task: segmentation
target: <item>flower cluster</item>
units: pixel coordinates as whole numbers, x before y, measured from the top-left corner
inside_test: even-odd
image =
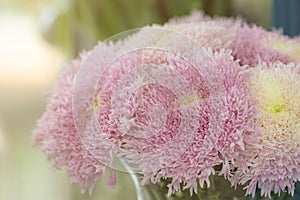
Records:
[[[49,95],[49,103],[33,134],[34,145],[40,147],[54,163],[56,169],[65,168],[72,181],[80,183],[83,190],[92,190],[96,180],[101,176],[107,167],[112,168],[109,182],[110,187],[116,184],[114,163],[116,158],[124,159],[142,175],[144,184],[151,182],[155,184],[165,179],[170,179],[168,196],[185,189],[189,189],[191,194],[197,193],[198,189],[210,185],[210,176],[222,176],[234,186],[243,185],[247,194],[255,195],[257,189],[261,189],[261,195],[271,197],[271,192],[279,193],[286,190],[293,196],[296,182],[300,180],[300,64],[300,40],[286,37],[277,31],[269,32],[257,26],[248,24],[241,19],[219,18],[211,18],[194,11],[190,16],[172,19],[164,25],[155,25],[143,28],[127,37],[116,42],[101,42],[93,51],[83,54],[65,69],[56,86]]]
[[[257,107],[262,115],[256,121],[257,126],[261,128],[259,146],[255,151],[254,155],[256,156],[248,170],[244,171],[238,170],[238,176],[234,178],[237,182],[244,183],[249,182],[247,186],[247,193],[255,193],[256,184],[260,188],[262,194],[270,197],[272,189],[276,194],[286,189],[293,195],[295,187],[295,182],[300,179],[300,128],[300,104],[298,100],[300,96],[300,66],[293,63],[285,64],[279,62],[275,63],[260,63],[253,69],[253,73],[250,84],[254,92],[252,98],[257,101]]]

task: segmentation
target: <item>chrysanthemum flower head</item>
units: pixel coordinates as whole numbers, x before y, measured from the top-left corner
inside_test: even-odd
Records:
[[[92,192],[95,182],[103,173],[106,167],[103,163],[99,162],[83,144],[79,134],[78,134],[72,107],[72,99],[74,95],[73,91],[75,82],[75,78],[81,65],[86,59],[88,57],[88,53],[83,52],[78,59],[74,60],[71,65],[67,66],[65,70],[62,74],[56,86],[49,95],[49,101],[46,110],[43,115],[39,120],[36,128],[33,134],[33,145],[41,148],[48,157],[48,159],[54,162],[53,165],[54,169],[66,169],[66,173],[70,178],[72,182],[80,183],[83,192],[88,189],[90,194]],[[113,150],[109,148],[99,149],[108,161],[113,160],[112,154]],[[115,185],[114,175],[112,172],[109,182],[111,187]]]
[[[257,135],[255,135],[255,127],[253,121],[256,115],[254,103],[248,95],[248,88],[246,84],[250,74],[234,60],[229,51],[222,50],[218,53],[211,50],[203,49],[200,55],[202,58],[199,66],[193,66],[188,63],[178,60],[165,54],[161,54],[162,58],[157,60],[165,60],[164,64],[179,71],[184,78],[191,84],[188,90],[192,90],[196,84],[199,90],[197,92],[181,101],[176,100],[176,94],[172,95],[173,90],[158,93],[158,88],[148,88],[144,93],[157,90],[157,94],[166,95],[165,100],[170,98],[170,102],[174,102],[171,107],[164,110],[170,110],[171,115],[167,117],[165,127],[160,129],[161,132],[156,136],[146,139],[134,139],[126,142],[125,148],[129,148],[131,151],[126,153],[132,163],[138,163],[144,177],[143,183],[150,181],[156,183],[163,179],[170,178],[171,182],[169,186],[169,195],[182,189],[190,189],[191,194],[197,191],[198,182],[202,188],[205,182],[209,185],[209,176],[216,174],[214,167],[221,165],[223,170],[219,174],[224,174],[225,177],[230,176],[230,170],[234,167],[231,165],[236,159],[236,157],[242,157],[234,163],[241,168],[246,168],[249,156],[245,153],[247,149],[252,147],[257,141]],[[197,114],[192,112],[184,117],[181,111],[195,105],[197,106]],[[208,82],[219,82],[218,90],[214,91],[210,90]],[[152,93],[152,99],[150,95],[143,100],[154,103],[161,100],[156,100]],[[186,135],[184,129],[188,130],[190,125],[197,127],[196,132],[190,132]],[[136,117],[142,116],[136,110],[136,114],[129,115]],[[216,68],[215,73],[209,73],[210,68]],[[184,144],[179,140],[187,136]],[[204,79],[200,75],[198,70],[203,72]],[[160,117],[150,117],[151,120]],[[183,148],[180,152],[174,150]],[[135,153],[130,152],[135,148]],[[157,148],[160,151],[152,151]],[[197,121],[193,118],[198,117]],[[143,101],[142,97],[139,102]],[[183,183],[183,187],[179,186]],[[148,111],[149,115],[152,113]]]
[[[300,57],[299,52],[299,39],[291,39],[286,36],[283,36],[281,32],[277,31],[270,32],[265,30],[262,28],[255,25],[249,25],[242,19],[238,18],[236,19],[220,17],[213,17],[206,16],[201,12],[193,11],[191,15],[172,19],[169,24],[189,23],[196,24],[210,23],[210,27],[216,27],[225,29],[222,34],[217,35],[218,39],[224,44],[231,44],[222,46],[225,48],[231,49],[234,57],[240,60],[241,64],[245,65],[256,66],[260,61],[269,62],[273,62],[280,61],[284,63],[295,62],[299,62]],[[231,37],[227,37],[230,32]]]
[[[253,71],[254,74],[250,83],[254,92],[253,97],[257,102],[257,106],[260,113],[260,117],[256,119],[257,126],[260,127],[260,147],[254,150],[256,155],[253,163],[245,173],[241,176],[240,183],[244,184],[247,183],[247,193],[255,195],[256,185],[261,189],[262,195],[270,197],[271,191],[278,193],[287,189],[289,193],[294,194],[295,182],[300,180],[300,145],[299,141],[300,129],[300,104],[299,100],[300,96],[300,66],[292,63],[288,64],[278,62],[273,64],[260,63]]]
[[[280,61],[284,63],[287,63],[293,60],[290,57],[278,51],[270,45],[267,45],[266,42],[268,38],[273,38],[274,36],[273,34],[265,30],[260,27],[253,25],[249,25],[244,23],[244,24],[236,29],[236,37],[232,44],[231,48],[236,59],[240,59],[242,64],[246,64],[252,67],[256,66],[260,61],[267,62],[273,62]]]
[[[300,154],[299,150],[300,140],[300,100],[300,67],[294,64],[284,64],[299,59],[298,39],[290,40],[277,34],[272,34],[256,26],[250,26],[239,20],[206,17],[199,13],[193,13],[192,16],[172,21],[162,26],[158,25],[144,28],[123,40],[113,43],[100,43],[89,55],[85,54],[69,66],[62,75],[56,88],[52,91],[47,108],[34,133],[34,144],[41,147],[53,162],[55,168],[66,168],[68,176],[75,182],[79,182],[84,190],[92,190],[94,183],[103,173],[106,167],[112,167],[116,156],[121,156],[134,165],[143,175],[143,181],[156,183],[167,178],[172,179],[169,188],[169,195],[181,189],[190,189],[190,193],[197,192],[198,182],[201,188],[206,182],[209,187],[209,176],[216,174],[229,178],[233,184],[248,184],[246,192],[254,194],[256,185],[262,189],[262,194],[268,196],[273,189],[276,194],[286,188],[293,194],[294,184],[300,177]],[[113,172],[108,183],[113,186],[115,182],[115,175]],[[277,62],[273,64],[264,64],[260,61]],[[221,167],[220,173],[215,170],[215,166]],[[240,65],[245,63],[255,69]]]

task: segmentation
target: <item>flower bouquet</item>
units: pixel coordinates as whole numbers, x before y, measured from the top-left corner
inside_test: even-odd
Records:
[[[279,31],[269,32],[257,26],[248,24],[241,19],[221,18],[208,17],[199,12],[193,12],[190,16],[172,19],[164,25],[154,25],[121,33],[98,44],[92,51],[84,52],[65,69],[55,87],[49,95],[49,101],[45,112],[39,121],[33,135],[34,145],[40,147],[53,162],[56,169],[65,168],[67,174],[73,182],[80,183],[83,192],[88,189],[91,194],[94,185],[104,172],[106,168],[110,168],[109,186],[114,187],[116,183],[116,171],[121,170],[136,174],[149,199],[300,199],[300,112],[300,64],[300,38],[292,39],[282,35]]]

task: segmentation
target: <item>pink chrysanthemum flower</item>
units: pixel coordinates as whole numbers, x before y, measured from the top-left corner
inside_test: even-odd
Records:
[[[248,72],[235,61],[229,52],[221,49],[229,42],[215,39],[224,33],[225,29],[214,26],[212,22],[197,25],[184,24],[172,24],[164,26],[154,26],[158,31],[153,31],[149,28],[144,29],[126,39],[111,45],[100,44],[105,51],[105,55],[92,54],[89,58],[89,63],[94,69],[98,68],[101,75],[96,85],[87,86],[83,83],[76,92],[84,98],[95,98],[89,106],[93,108],[102,133],[100,138],[94,126],[87,130],[90,134],[87,139],[83,141],[76,125],[76,120],[86,120],[87,115],[76,115],[72,109],[72,103],[80,111],[84,111],[86,105],[81,101],[73,101],[75,82],[80,67],[87,55],[76,61],[62,75],[56,88],[52,91],[47,109],[43,116],[38,122],[38,126],[34,134],[34,142],[36,146],[40,146],[54,163],[55,168],[66,168],[68,174],[74,182],[78,182],[82,185],[83,191],[87,189],[91,192],[94,184],[104,171],[106,165],[112,168],[116,154],[124,155],[144,173],[144,183],[151,179],[154,183],[163,178],[172,178],[169,194],[179,190],[179,184],[183,183],[192,192],[197,190],[197,178],[202,188],[205,182],[209,183],[208,176],[215,174],[214,167],[218,165],[223,165],[221,174],[229,176],[235,156],[246,158],[235,164],[241,168],[247,165],[247,156],[243,153],[253,145],[256,138],[254,128],[251,120],[255,115],[253,103],[246,94],[248,89],[244,84],[248,78]],[[86,95],[86,87],[96,88],[95,95],[91,94]],[[115,185],[115,177],[113,172],[109,184]],[[195,55],[191,58],[197,60],[191,62],[189,53]],[[139,45],[146,48],[134,48]],[[233,36],[228,34],[228,39]]]
[[[169,194],[180,189],[180,183],[184,183],[184,189],[189,188],[191,192],[197,192],[197,181],[202,188],[205,182],[210,186],[209,175],[224,175],[227,179],[231,174],[231,169],[235,167],[246,168],[250,161],[251,155],[246,153],[245,150],[252,149],[256,144],[258,138],[255,132],[256,128],[253,120],[256,116],[256,111],[254,102],[248,97],[249,89],[245,84],[250,74],[244,69],[230,56],[224,52],[213,54],[211,58],[212,62],[211,65],[215,65],[219,70],[219,77],[224,85],[225,90],[221,97],[217,100],[222,108],[222,113],[216,113],[216,110],[210,108],[210,104],[205,105],[201,111],[200,118],[200,126],[191,145],[183,155],[170,166],[162,170],[158,174],[165,178],[173,178],[170,187]],[[222,120],[222,124],[216,124],[211,120],[217,114]],[[209,131],[209,124],[213,124],[218,127],[213,133]],[[218,165],[222,166],[221,172],[216,172],[214,168]]]
[[[204,32],[196,33],[201,26],[186,24],[176,24],[178,25],[155,26],[154,29],[164,30],[149,35],[151,29],[144,29],[124,42],[123,48],[132,48],[132,51],[122,54],[111,62],[101,76],[96,94],[96,101],[95,111],[98,116],[100,126],[102,131],[111,133],[116,138],[121,138],[121,145],[120,154],[124,156],[140,170],[144,176],[144,184],[150,180],[155,184],[163,178],[172,178],[169,194],[182,189],[178,186],[182,183],[192,192],[197,190],[197,181],[202,188],[205,182],[209,183],[208,176],[215,174],[214,167],[218,165],[223,165],[221,174],[229,177],[232,164],[236,156],[243,158],[234,163],[241,168],[247,166],[247,156],[244,151],[254,145],[257,138],[252,120],[255,116],[255,108],[251,99],[247,96],[248,92],[246,84],[249,73],[234,60],[229,51],[220,50],[222,45],[211,37],[212,39],[203,40],[201,36]],[[146,44],[152,48],[134,49],[135,45],[139,44],[141,38],[147,38]],[[196,66],[187,55],[195,45],[198,49],[193,53],[197,56]],[[199,46],[208,46],[213,43],[218,52],[204,48],[199,50]],[[94,56],[92,63],[101,66],[97,61],[98,54]],[[213,29],[217,34],[219,29]]]
[[[245,24],[244,25],[236,29],[236,39],[233,41],[231,49],[233,50],[233,54],[235,58],[240,59],[242,64],[246,64],[253,67],[257,65],[260,61],[267,62],[273,62],[280,61],[284,63],[287,63],[293,60],[290,57],[278,51],[273,47],[271,43],[266,41],[275,39],[273,34],[261,28],[254,25],[250,26]]]
[[[71,182],[80,183],[82,188],[83,193],[87,188],[91,194],[95,181],[102,175],[105,169],[105,165],[94,158],[92,154],[88,151],[82,143],[80,136],[77,132],[72,107],[73,89],[75,82],[75,78],[78,70],[87,57],[89,53],[82,53],[79,59],[73,61],[71,65],[67,67],[61,76],[55,88],[51,91],[49,101],[45,112],[38,122],[37,127],[33,134],[33,145],[41,148],[47,155],[49,160],[54,162],[53,168],[58,169],[66,169],[67,175],[71,178]],[[107,160],[112,160],[112,156],[110,156],[112,149],[100,149],[105,156]],[[112,171],[109,183],[110,187],[115,185],[115,178]]]
[[[254,155],[252,163],[246,171],[242,172],[238,170],[234,178],[232,179],[235,184],[238,182],[242,184],[247,184],[247,194],[255,195],[256,186],[261,189],[261,194],[270,197],[272,191],[279,193],[287,189],[289,193],[293,195],[295,187],[295,182],[300,181],[300,104],[299,100],[300,96],[300,65],[296,65],[292,63],[287,64],[279,63],[269,64],[260,63],[253,71],[253,76],[251,79],[250,84],[254,92],[253,97],[257,102],[258,108],[261,116],[255,120],[260,129],[260,140],[259,147],[253,152],[248,152]]]
[[[247,64],[253,67],[257,65],[260,61],[265,62],[274,62],[278,61],[282,62],[286,64],[290,62],[300,62],[300,42],[296,39],[292,39],[286,36],[283,36],[281,32],[277,31],[269,32],[261,28],[254,25],[250,26],[244,24],[244,25],[236,30],[236,39],[231,43],[233,44],[231,48],[233,51],[233,55],[238,59],[240,59],[242,64]]]
[[[54,163],[54,168],[66,168],[68,176],[75,182],[79,182],[82,186],[83,191],[87,189],[91,192],[94,184],[104,171],[106,166],[113,167],[115,156],[121,156],[137,166],[144,176],[143,183],[151,181],[156,183],[165,178],[170,178],[169,195],[181,189],[190,189],[190,193],[197,192],[197,184],[203,187],[205,181],[209,186],[209,176],[216,174],[230,178],[234,184],[250,182],[247,192],[253,194],[256,184],[261,188],[263,194],[268,195],[274,185],[276,193],[287,186],[292,191],[294,181],[298,180],[299,171],[295,168],[299,163],[295,144],[299,145],[298,124],[298,117],[299,106],[293,95],[297,94],[299,67],[288,65],[286,70],[281,63],[278,67],[259,67],[253,71],[257,74],[252,77],[248,68],[240,66],[238,59],[244,64],[254,66],[261,61],[273,62],[278,60],[286,63],[297,58],[298,48],[292,40],[265,31],[255,26],[250,27],[240,21],[220,19],[213,20],[194,12],[192,16],[160,26],[147,27],[121,41],[111,44],[100,44],[86,60],[87,53],[71,65],[62,75],[56,88],[52,91],[46,111],[39,121],[34,136],[34,144],[41,147]],[[285,164],[276,165],[268,157],[279,143],[276,156],[270,158],[290,161],[291,167],[286,169]],[[285,103],[277,104],[277,88],[274,93],[268,93],[276,86],[295,93],[290,94],[286,92],[280,100]],[[290,51],[282,50],[280,45],[275,45],[273,38],[282,38],[283,43],[292,46]],[[275,128],[281,134],[290,136],[283,140],[288,141],[290,145],[285,146],[279,136],[272,137],[272,132]],[[271,173],[259,174],[259,170],[273,169],[278,174],[285,173],[286,179]],[[92,68],[84,74],[79,68],[84,63]],[[265,132],[259,143],[257,126]],[[279,153],[288,147],[293,147],[292,154]],[[113,186],[115,182],[115,176],[112,172],[109,184]],[[257,117],[257,101],[263,117]],[[98,79],[93,85],[87,85],[89,79]],[[222,166],[220,173],[215,171],[216,166]],[[272,94],[274,98],[268,99],[264,94]],[[267,85],[274,80],[269,89],[263,85]],[[250,97],[253,89],[256,95]],[[96,123],[89,119],[96,117]],[[293,144],[291,138],[297,139]],[[280,180],[275,185],[274,180]],[[267,74],[274,74],[274,78]]]
[[[223,42],[224,45],[227,40],[230,46],[223,46],[224,48],[228,48],[232,50],[232,53],[235,58],[240,60],[242,65],[243,64],[249,65],[253,67],[261,61],[266,62],[271,62],[280,61],[284,63],[295,62],[300,62],[300,46],[299,39],[292,39],[282,35],[282,33],[277,31],[269,32],[260,27],[253,25],[249,25],[241,19],[237,19],[217,17],[211,18],[213,17],[206,16],[201,12],[194,11],[190,14],[192,15],[171,19],[168,24],[192,23],[195,24],[199,24],[206,23],[210,22],[212,27],[216,27],[225,29],[222,34],[218,34],[218,39]],[[228,36],[229,32],[232,36],[229,38]]]
[[[163,52],[155,53],[156,57],[148,62],[157,65],[165,65],[166,67],[153,72],[160,79],[164,79],[157,74],[160,70],[163,76],[171,73],[168,68],[177,70],[190,84],[189,88],[172,85],[171,90],[155,84],[145,86],[142,79],[147,80],[147,76],[139,78],[142,88],[133,94],[126,90],[118,90],[119,109],[124,108],[124,114],[118,114],[117,118],[122,119],[118,127],[124,127],[124,131],[130,132],[136,136],[125,139],[124,154],[131,162],[138,165],[144,177],[143,183],[150,181],[156,183],[165,178],[171,178],[172,182],[169,186],[169,195],[182,189],[180,184],[184,184],[184,189],[190,189],[191,194],[197,191],[197,182],[202,188],[205,182],[209,183],[209,176],[215,174],[215,166],[222,165],[222,170],[219,174],[228,177],[233,164],[243,169],[250,165],[247,160],[252,156],[246,155],[246,149],[251,148],[257,143],[258,138],[255,134],[255,125],[253,120],[256,116],[254,103],[248,95],[247,81],[249,77],[249,72],[238,64],[233,58],[228,51],[214,52],[204,48],[200,53],[202,66],[193,66],[185,61],[180,60]],[[177,90],[186,91],[195,91],[181,100],[177,99]],[[125,88],[135,91],[134,86],[134,80],[120,84]],[[209,89],[208,81],[216,82],[220,81],[216,91]],[[183,110],[194,108],[197,106],[197,112],[190,110],[188,115],[182,114]],[[144,138],[136,135],[145,133],[149,135]],[[198,70],[204,72],[205,80],[199,74]],[[218,69],[213,73],[208,73],[211,68]],[[221,94],[216,99],[212,100],[214,94]],[[137,78],[137,74],[132,74],[131,79]],[[176,81],[176,73],[171,77]],[[126,96],[133,98],[126,100]],[[218,104],[214,105],[213,100]]]
[[[183,25],[176,27],[165,27],[166,33],[160,34],[149,34],[151,31],[140,32],[112,45],[102,45],[106,51],[106,55],[98,55],[90,59],[98,68],[108,68],[103,73],[101,78],[97,86],[97,92],[93,107],[94,107],[101,130],[105,136],[101,140],[91,129],[90,141],[83,141],[76,125],[76,116],[72,107],[77,73],[88,55],[85,53],[79,59],[74,61],[71,66],[67,67],[65,71],[62,75],[56,87],[52,90],[47,108],[39,122],[33,136],[33,142],[35,146],[39,146],[47,154],[49,159],[54,161],[54,169],[65,168],[72,181],[80,183],[84,192],[87,188],[91,192],[95,182],[104,172],[106,165],[112,167],[116,155],[123,142],[129,140],[124,135],[130,123],[123,118],[114,119],[120,115],[118,108],[121,109],[118,105],[110,105],[109,101],[118,102],[115,98],[122,98],[122,93],[114,93],[118,87],[118,81],[131,70],[136,66],[143,64],[164,64],[166,57],[161,57],[160,51],[137,50],[136,52],[121,56],[108,67],[101,64],[103,60],[113,58],[115,53],[125,48],[134,49],[136,44],[143,43],[150,45],[155,44],[159,47],[169,46],[168,42],[172,43],[172,32],[188,39],[185,35],[187,31],[193,40],[197,40],[198,44],[206,46],[214,43],[207,40],[202,40],[197,34],[193,35],[199,27],[193,31],[193,29],[189,29],[183,33],[178,33],[169,30],[181,30]],[[188,51],[192,46],[176,43],[169,51],[175,49],[172,53]],[[150,121],[149,128],[150,128],[146,134],[151,134],[151,127],[154,131],[161,122],[159,117],[155,121]],[[175,123],[180,113],[179,111],[173,111],[169,117],[168,123]],[[159,100],[155,103],[161,103],[165,106],[174,100],[170,92],[170,99],[167,98],[163,101]],[[163,95],[168,94],[168,90],[149,87],[155,94],[149,94],[155,95],[157,89]],[[148,124],[149,119],[143,114],[139,119],[143,119],[140,125]],[[113,186],[115,182],[114,172],[108,183]],[[176,88],[177,92],[185,91],[189,91],[189,88]],[[171,138],[175,133],[173,129],[169,129],[168,132]],[[156,146],[161,144],[160,138],[156,137]],[[198,97],[191,95],[191,100],[185,99],[188,102]],[[191,80],[196,77],[191,74],[187,74]],[[216,41],[216,48],[221,48],[220,44]],[[204,85],[199,85],[199,88],[193,88],[198,91]],[[189,72],[183,68],[182,74]],[[92,151],[86,148],[95,147]],[[175,78],[168,77],[165,81]],[[85,88],[81,88],[83,95]],[[170,107],[176,108],[175,104]],[[130,134],[135,134],[132,130]],[[172,62],[177,63],[174,59]],[[176,127],[176,123],[172,126]],[[183,66],[183,64],[176,63]],[[143,109],[150,109],[146,107]],[[161,114],[160,112],[155,115]]]

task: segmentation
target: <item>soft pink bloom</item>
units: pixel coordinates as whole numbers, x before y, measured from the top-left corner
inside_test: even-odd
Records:
[[[282,51],[280,51],[279,46],[277,49],[275,42],[282,41],[284,37],[287,40],[291,40],[279,33],[269,32],[260,27],[254,25],[250,26],[245,24],[244,25],[236,29],[236,36],[235,40],[233,40],[231,49],[233,50],[233,54],[236,59],[240,59],[242,64],[246,64],[253,67],[257,65],[260,61],[267,62],[273,62],[280,61],[286,63],[296,60],[295,59]],[[282,44],[286,43],[288,45],[285,40]]]
[[[218,39],[224,44],[226,43],[231,45],[223,46],[223,48],[227,48],[232,50],[232,54],[235,58],[240,60],[242,65],[249,65],[253,67],[261,61],[270,62],[280,61],[284,63],[295,62],[300,62],[300,39],[292,39],[282,34],[280,31],[274,31],[270,32],[265,30],[262,28],[255,25],[250,25],[241,19],[237,18],[238,19],[219,17],[213,17],[206,16],[201,12],[194,11],[189,15],[172,19],[167,23],[172,24],[190,23],[192,26],[201,25],[209,22],[212,30],[214,26],[219,29],[223,28],[223,34],[218,34]],[[208,30],[204,36],[209,35]],[[231,37],[227,36],[231,33]]]
[[[56,169],[65,168],[72,181],[80,183],[84,192],[87,188],[91,192],[95,182],[103,173],[106,167],[114,168],[115,156],[123,156],[143,174],[143,183],[151,182],[156,183],[166,178],[170,178],[169,195],[183,189],[189,189],[191,193],[197,192],[198,181],[201,188],[205,182],[209,185],[209,176],[216,174],[231,180],[233,184],[243,184],[250,181],[246,192],[254,194],[257,182],[264,195],[269,195],[273,187],[276,193],[287,186],[292,194],[294,181],[299,180],[299,146],[298,123],[300,106],[297,100],[299,91],[299,68],[292,65],[276,64],[268,66],[262,65],[261,61],[272,62],[279,61],[286,63],[299,60],[299,39],[290,39],[277,32],[268,32],[258,27],[248,25],[240,19],[210,18],[194,11],[191,16],[175,19],[162,26],[158,25],[143,28],[138,32],[114,43],[100,43],[89,55],[85,53],[66,68],[59,80],[57,86],[52,90],[46,110],[39,122],[33,137],[34,145],[39,146],[53,162]],[[278,101],[263,96],[264,94],[277,95],[277,89],[271,93],[277,87],[290,92],[283,95],[284,103],[277,105]],[[278,119],[263,109],[271,107],[275,113],[283,111]],[[109,185],[114,186],[116,182],[115,170],[111,170]],[[275,74],[274,84],[262,92],[261,89],[273,79],[269,74]],[[87,63],[91,70],[84,73],[79,69]],[[221,172],[215,171],[215,166],[221,166]],[[281,137],[274,135],[274,129]],[[277,79],[284,82],[276,83]]]
[[[103,173],[105,169],[105,165],[96,160],[93,156],[84,146],[76,129],[72,107],[73,87],[74,87],[76,74],[79,69],[80,65],[84,62],[88,55],[87,53],[82,53],[78,59],[73,61],[71,65],[67,66],[65,70],[62,74],[55,88],[51,91],[49,101],[45,112],[38,122],[37,127],[33,134],[33,142],[34,146],[39,146],[45,153],[48,157],[48,159],[54,162],[53,167],[56,169],[66,169],[66,173],[70,177],[72,182],[79,183],[81,184],[83,193],[87,188],[91,194],[95,182]],[[102,152],[109,159],[110,152]],[[113,187],[115,183],[111,178],[110,183]]]
[[[252,133],[254,128],[251,119],[256,115],[252,103],[247,94],[247,88],[244,83],[249,73],[234,60],[229,51],[222,50],[223,46],[228,44],[217,38],[225,32],[224,28],[214,27],[210,21],[199,25],[183,24],[160,26],[154,26],[158,31],[151,33],[147,28],[128,38],[110,46],[103,45],[106,54],[100,55],[93,54],[89,58],[89,64],[102,73],[97,84],[93,108],[101,130],[101,138],[96,134],[95,127],[88,127],[89,136],[87,141],[82,142],[82,133],[78,133],[75,121],[84,119],[75,119],[72,107],[74,92],[75,82],[79,68],[84,61],[87,55],[76,61],[63,73],[56,87],[50,95],[50,101],[43,116],[39,121],[34,136],[35,145],[40,146],[54,163],[55,168],[62,168],[66,167],[68,176],[75,182],[79,182],[84,190],[89,188],[91,192],[95,182],[105,170],[105,165],[113,168],[114,157],[119,153],[138,166],[144,175],[144,183],[150,179],[154,182],[158,182],[162,178],[174,178],[170,187],[170,193],[179,190],[179,184],[183,183],[191,192],[196,190],[198,178],[201,186],[208,181],[208,177],[215,173],[213,167],[222,164],[223,168],[221,174],[229,177],[234,157],[239,156],[245,156],[243,152],[252,145],[256,138]],[[95,87],[82,85],[79,92],[83,98],[90,98],[84,94],[87,87]],[[113,172],[108,183],[115,184],[115,177]],[[134,49],[142,44],[153,48]],[[125,48],[133,50],[117,56]],[[194,54],[195,61],[190,61],[191,55],[185,53]],[[108,66],[104,65],[105,61],[111,61]],[[88,73],[97,73],[92,71]]]
[[[118,113],[115,117],[121,120],[119,126],[124,127],[124,131],[130,132],[134,137],[125,137],[124,154],[131,162],[138,165],[144,177],[143,183],[150,181],[156,183],[165,178],[171,178],[172,182],[169,186],[169,195],[181,189],[190,189],[190,193],[197,192],[197,181],[202,188],[205,182],[209,183],[209,176],[215,174],[214,166],[222,165],[222,170],[219,174],[224,174],[226,178],[231,175],[230,170],[235,167],[246,168],[250,165],[249,160],[252,156],[245,153],[248,148],[252,148],[257,142],[258,138],[256,134],[254,120],[256,113],[254,103],[248,95],[249,89],[246,84],[249,77],[249,71],[239,65],[227,51],[214,52],[208,49],[201,49],[200,54],[199,66],[194,66],[190,63],[163,52],[156,58],[148,62],[156,65],[156,69],[149,68],[149,73],[154,73],[158,80],[166,79],[164,83],[170,82],[169,89],[157,84],[143,85],[148,79],[147,74],[138,78],[140,86],[132,96],[130,91],[134,91],[134,80],[138,74],[128,75],[133,81],[121,82],[124,90],[119,90],[118,97],[119,107],[124,109],[124,114]],[[171,79],[178,79],[167,68],[175,70],[188,81],[189,86],[185,88],[178,82],[176,88]],[[190,95],[182,99],[176,95],[178,89],[182,91],[190,91]],[[180,188],[180,184],[184,184],[184,188]],[[149,51],[148,54],[157,53]],[[160,69],[158,66],[166,66]],[[173,75],[168,78],[168,74]],[[131,99],[124,98],[131,97]]]
[[[253,97],[257,102],[257,106],[261,117],[256,119],[256,123],[259,128],[260,139],[259,146],[255,149],[250,149],[249,154],[254,155],[252,163],[246,171],[238,169],[236,173],[231,180],[234,183],[246,184],[247,193],[254,195],[256,190],[256,184],[261,190],[261,195],[271,197],[271,191],[278,193],[286,189],[290,194],[294,194],[295,182],[300,181],[300,120],[300,104],[299,100],[300,96],[300,65],[296,65],[292,63],[286,65],[280,62],[271,64],[260,63],[257,67],[253,69],[253,75],[251,79],[250,84],[254,92]]]

